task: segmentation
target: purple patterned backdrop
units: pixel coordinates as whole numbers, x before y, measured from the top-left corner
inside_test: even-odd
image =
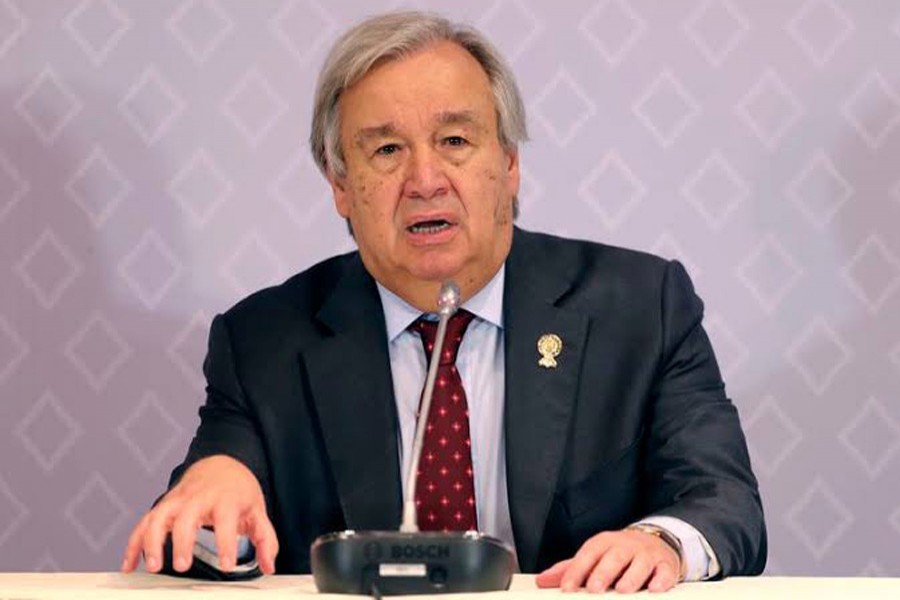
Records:
[[[646,249],[683,260],[708,306],[706,322],[746,426],[770,524],[770,574],[900,574],[900,239],[900,5],[894,0],[579,0],[551,3],[534,0],[413,2],[470,21],[489,33],[513,63],[527,100],[532,140],[523,151],[522,226]],[[313,81],[326,48],[339,31],[366,14],[400,5],[388,1],[261,0],[0,0],[0,436],[0,570],[115,570],[129,528],[163,487],[170,469],[184,454],[203,398],[200,370],[209,318],[249,292],[353,246],[305,149]]]

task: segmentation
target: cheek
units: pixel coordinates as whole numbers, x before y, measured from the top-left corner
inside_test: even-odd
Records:
[[[505,226],[512,222],[512,198],[508,196],[507,183],[508,175],[504,172],[491,169],[485,169],[481,174],[483,179],[485,192],[484,196],[494,198],[495,202],[492,206],[488,205],[494,218],[494,224],[498,226]]]

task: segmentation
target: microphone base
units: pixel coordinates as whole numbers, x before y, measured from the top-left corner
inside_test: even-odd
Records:
[[[461,532],[423,532],[371,531],[357,532],[349,530],[324,535],[317,538],[311,547],[311,564],[314,580],[319,591],[325,593],[377,595],[390,595],[500,591],[508,589],[516,567],[514,551],[501,540],[475,531]]]

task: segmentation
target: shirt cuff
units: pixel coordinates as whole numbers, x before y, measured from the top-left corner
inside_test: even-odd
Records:
[[[665,516],[653,516],[641,520],[636,524],[645,524],[657,526],[666,530],[677,538],[681,542],[685,567],[685,581],[699,581],[711,578],[717,575],[720,570],[719,563],[713,550],[705,538],[698,530],[688,523],[678,518]]]

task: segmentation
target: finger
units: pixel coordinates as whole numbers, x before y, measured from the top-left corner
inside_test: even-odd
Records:
[[[121,570],[126,573],[134,571],[137,567],[139,562],[143,543],[143,538],[147,523],[148,517],[146,513],[133,529],[129,537],[124,554]]]
[[[596,562],[591,571],[586,586],[589,592],[596,593],[604,592],[611,587],[629,566],[634,556],[633,552],[628,549],[621,547],[613,547],[604,553],[602,557]]]
[[[622,593],[632,593],[637,591],[644,587],[654,570],[654,563],[645,555],[641,554],[637,554],[632,560],[628,567],[619,578],[615,585],[616,591]]]
[[[568,559],[556,563],[536,576],[536,583],[539,588],[550,588],[559,587],[562,577],[572,560],[573,559]]]
[[[599,562],[607,553],[612,551],[604,540],[602,534],[585,543],[575,555],[562,577],[559,588],[563,591],[574,591],[581,587]]]
[[[187,571],[192,564],[196,533],[200,523],[199,515],[200,507],[196,504],[187,504],[180,514],[174,521],[172,528],[172,553],[173,567],[176,571],[183,572]]]
[[[159,572],[162,567],[162,548],[172,523],[172,517],[177,511],[181,503],[176,501],[170,502],[163,501],[149,513],[146,529],[143,538],[143,551],[145,564],[147,571],[152,573]]]
[[[279,550],[277,535],[271,522],[268,517],[264,508],[253,510],[248,517],[248,531],[246,532],[255,548],[258,562],[262,573],[270,575],[275,573],[275,559]]]
[[[233,505],[217,506],[213,511],[214,523],[213,523],[220,569],[226,572],[233,570],[236,562],[238,527],[238,511]]]
[[[676,585],[678,581],[678,576],[674,568],[668,563],[663,562],[657,565],[647,587],[649,591],[654,593],[667,591]]]

